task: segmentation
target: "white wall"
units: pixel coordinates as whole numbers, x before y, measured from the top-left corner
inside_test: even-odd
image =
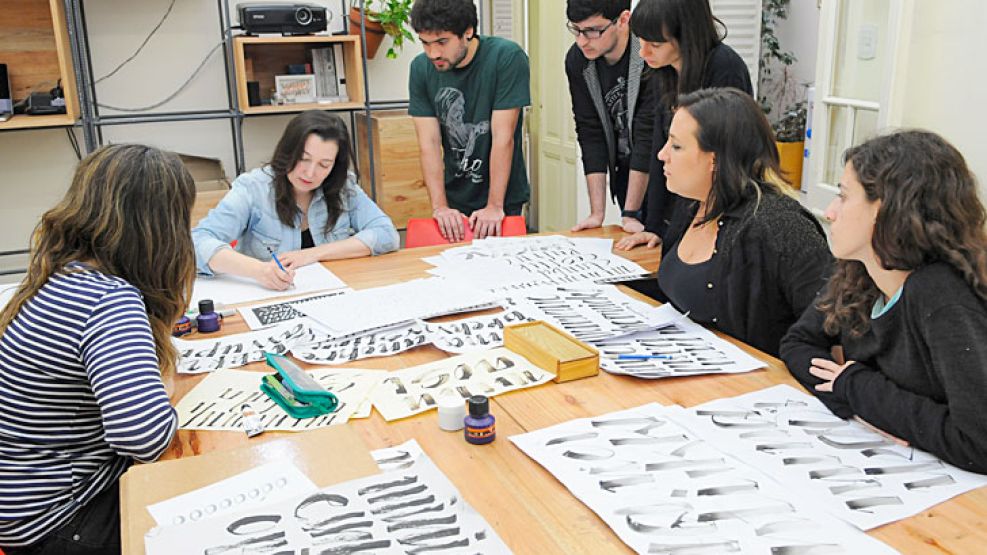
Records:
[[[907,85],[902,108],[904,126],[925,128],[942,134],[962,152],[974,173],[978,176],[982,199],[987,199],[987,92],[987,65],[982,54],[982,34],[987,25],[987,4],[981,0],[951,0],[947,2],[932,2],[917,0],[909,43],[909,56],[905,78]]]
[[[816,0],[791,0],[788,18],[779,22],[776,33],[783,49],[790,51],[796,56],[797,62],[792,66],[793,74],[798,83],[810,83],[814,81],[820,11]]]
[[[216,0],[178,0],[169,17],[138,57],[115,75],[96,86],[99,102],[124,107],[144,106],[162,100],[186,80],[199,63],[221,38]],[[37,218],[63,196],[76,162],[64,129],[0,132],[0,250],[25,249]],[[163,15],[171,0],[103,0],[85,3],[94,74],[100,78],[132,54]],[[105,142],[139,142],[187,153],[220,158],[229,177],[235,172],[230,125],[227,120],[152,124],[104,127]],[[389,60],[383,55],[391,40],[386,37],[378,56],[369,62],[368,87],[373,101],[406,101],[408,66],[421,49],[417,43],[407,44],[397,60]],[[212,55],[197,78],[178,97],[155,111],[226,109],[226,87],[221,48]],[[267,160],[289,116],[246,117],[244,126],[245,162],[248,169]],[[315,0],[325,6],[339,6],[339,0]],[[112,110],[102,110],[103,115],[119,113]]]

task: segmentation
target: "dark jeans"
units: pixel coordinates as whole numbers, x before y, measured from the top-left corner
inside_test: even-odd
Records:
[[[120,538],[119,499],[118,483],[114,482],[109,488],[95,497],[86,505],[65,525],[31,546],[3,548],[6,555],[111,555],[121,553]]]

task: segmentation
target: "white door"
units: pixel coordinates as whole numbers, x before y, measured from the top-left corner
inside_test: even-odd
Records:
[[[911,24],[914,0],[822,0],[815,91],[812,110],[809,179],[801,191],[803,204],[819,216],[838,191],[837,186],[843,169],[842,154],[849,147],[861,143],[885,128],[899,126],[902,120],[901,107],[905,89],[903,81],[903,64],[908,58],[906,37]]]

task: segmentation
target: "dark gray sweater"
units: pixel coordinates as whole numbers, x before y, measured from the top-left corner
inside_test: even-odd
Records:
[[[900,299],[883,315],[872,321],[870,330],[859,338],[827,336],[822,330],[823,315],[812,306],[781,341],[781,356],[794,376],[837,415],[846,418],[856,415],[873,425],[961,468],[987,474],[987,311],[987,307],[955,269],[944,263],[934,263],[915,271],[906,279]],[[833,393],[817,392],[813,387],[822,381],[808,373],[811,358],[830,358],[830,346],[843,344],[846,360],[856,361],[836,379]]]

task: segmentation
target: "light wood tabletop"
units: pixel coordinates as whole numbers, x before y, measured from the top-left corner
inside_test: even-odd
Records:
[[[497,417],[497,440],[486,446],[467,445],[460,432],[440,431],[434,410],[388,424],[376,411],[370,418],[353,420],[346,424],[357,432],[369,449],[389,447],[414,438],[475,509],[481,513],[515,553],[561,554],[584,553],[632,553],[608,527],[550,474],[509,442],[506,437],[583,417],[592,416],[654,402],[689,407],[715,399],[743,394],[781,383],[800,388],[779,360],[732,340],[737,345],[768,364],[768,368],[750,373],[655,380],[644,380],[601,372],[598,376],[559,384],[553,383],[500,395],[491,400],[491,413]],[[874,530],[870,534],[904,553],[978,553],[987,542],[987,488],[983,488],[934,507],[915,516]],[[375,257],[326,263],[327,267],[354,289],[375,287],[427,276],[426,270],[432,267],[420,259],[440,253],[445,247],[423,247]],[[250,440],[241,432],[216,432],[181,430],[164,458],[171,459],[231,449],[284,437],[287,433],[266,433]],[[424,346],[391,357],[366,359],[340,366],[390,370],[427,363],[450,356],[434,347]],[[661,249],[640,247],[628,252],[617,252],[651,271],[657,270]],[[177,403],[203,376],[165,376],[173,403]],[[566,236],[621,238],[624,234],[618,227],[612,226]],[[226,319],[222,334],[248,331],[239,315]],[[253,363],[243,369],[269,371],[262,363]],[[649,299],[625,288],[634,297]]]

